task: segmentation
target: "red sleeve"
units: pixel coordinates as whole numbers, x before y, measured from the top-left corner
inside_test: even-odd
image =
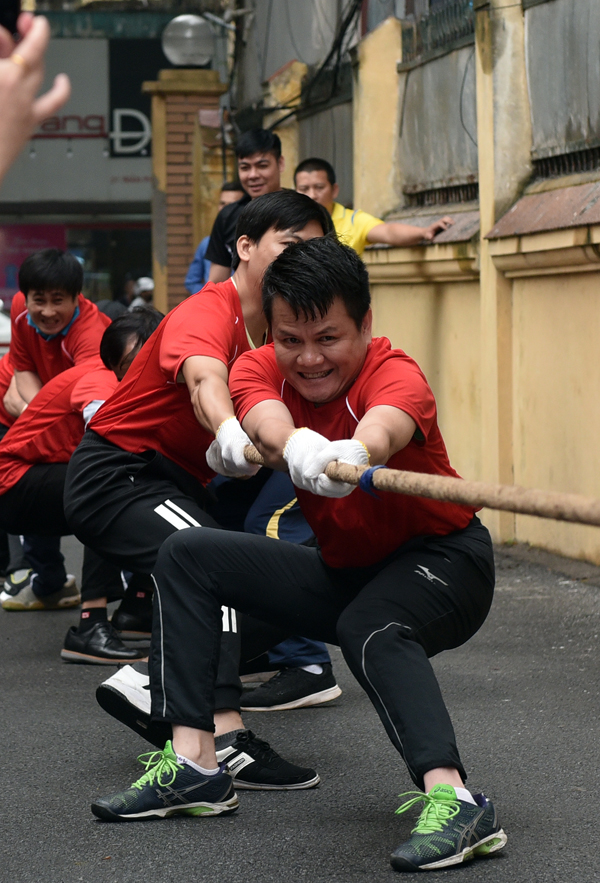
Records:
[[[0,360],[0,425],[9,426],[14,422],[15,418],[6,411],[3,403],[3,399],[11,382],[14,373],[10,357],[10,353],[6,353]]]
[[[26,310],[26,303],[24,294],[19,290],[12,298],[10,315],[12,324],[19,314]]]
[[[28,332],[27,315],[26,309],[25,309],[13,315],[11,310],[11,335],[10,352],[14,370],[19,371],[30,371],[37,374],[38,370],[27,345]]]
[[[230,392],[238,420],[242,421],[252,407],[264,401],[271,400],[283,402],[282,395],[283,378],[278,369],[276,364],[273,345],[269,344],[258,349],[244,353],[235,363],[231,371],[229,381]]]
[[[77,381],[72,390],[70,400],[72,409],[82,414],[84,408],[93,401],[106,401],[118,386],[118,382],[115,374],[104,367],[99,368],[91,363],[90,370]]]
[[[72,359],[74,366],[94,359],[98,359],[101,339],[111,320],[104,314],[99,311],[95,304],[86,299],[83,295],[79,295],[78,302],[80,314],[65,337],[64,347]]]
[[[389,357],[371,373],[365,372],[364,381],[359,375],[359,408],[362,414],[375,406],[386,405],[398,408],[408,414],[415,422],[426,440],[432,427],[436,421],[436,405],[434,396],[424,376],[416,363],[402,352],[392,352]]]
[[[160,346],[160,367],[168,381],[175,382],[185,359],[194,356],[206,356],[218,359],[226,365],[239,353],[235,352],[236,321],[237,317],[229,299],[222,296],[222,289],[214,284],[207,284],[199,293],[188,298],[174,311],[167,318]]]

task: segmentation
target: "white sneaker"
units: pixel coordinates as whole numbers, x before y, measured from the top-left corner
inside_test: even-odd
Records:
[[[99,704],[108,711],[107,704],[112,707],[116,700],[120,705],[124,701],[142,713],[150,715],[151,709],[150,683],[147,663],[136,663],[121,668],[97,688],[96,694]]]

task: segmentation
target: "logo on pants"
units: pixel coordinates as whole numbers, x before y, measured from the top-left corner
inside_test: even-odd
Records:
[[[430,582],[438,581],[447,587],[449,585],[440,578],[436,576],[426,567],[422,565],[417,565],[417,568],[414,572],[424,577]]]

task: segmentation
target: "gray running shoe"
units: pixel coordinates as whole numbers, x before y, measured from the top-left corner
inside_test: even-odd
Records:
[[[0,594],[0,603],[9,598],[14,596],[25,587],[30,585],[31,577],[33,573],[33,569],[19,569],[8,575],[4,582],[3,590]]]
[[[64,586],[58,591],[46,596],[39,596],[34,593],[30,583],[23,588],[14,596],[10,596],[1,602],[2,608],[11,611],[23,611],[42,610],[63,609],[77,607],[81,602],[81,596],[74,576],[69,574]]]
[[[396,811],[399,815],[421,801],[425,806],[409,839],[398,847],[391,855],[391,866],[398,871],[436,870],[465,862],[477,857],[486,857],[502,849],[508,838],[500,826],[494,806],[483,794],[474,794],[475,804],[459,800],[453,787],[445,784],[440,784],[433,787],[429,793],[409,792],[400,797],[413,797]]]
[[[239,804],[231,777],[222,764],[218,773],[212,777],[204,775],[187,764],[180,763],[169,740],[163,750],[153,751],[138,757],[146,768],[145,774],[124,791],[95,801],[92,805],[92,812],[99,818],[109,822],[167,818],[176,814],[197,817],[229,814],[237,810]]]

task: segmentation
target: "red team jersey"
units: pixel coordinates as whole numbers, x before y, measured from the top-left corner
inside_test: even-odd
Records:
[[[273,344],[243,356],[236,364],[230,378],[230,390],[240,423],[252,407],[266,400],[282,401],[291,413],[296,427],[308,427],[332,441],[352,438],[359,422],[370,408],[380,405],[395,407],[407,413],[419,429],[409,444],[390,458],[387,464],[390,468],[459,477],[450,464],[437,421],[434,395],[417,364],[401,350],[392,349],[388,338],[376,338],[369,347],[363,367],[347,394],[318,407],[307,401],[284,379],[277,366]],[[359,489],[340,499],[322,497],[297,488],[297,495],[303,513],[318,539],[324,561],[331,567],[361,567],[377,563],[413,537],[428,535],[445,535],[467,526],[476,512],[473,508],[421,498],[382,492],[377,499]]]
[[[215,474],[206,464],[205,453],[213,439],[213,435],[202,428],[195,417],[188,389],[180,373],[184,361],[191,356],[207,356],[217,359],[230,368],[235,359],[250,348],[238,294],[232,280],[221,283],[206,285],[201,291],[185,300],[165,318],[137,356],[115,395],[90,422],[90,429],[122,449],[136,454],[154,449],[179,465],[205,485]]]
[[[63,372],[44,386],[0,442],[0,495],[6,493],[36,463],[67,463],[84,434],[83,409],[94,400],[106,400],[118,385],[117,377],[97,360],[82,364]]]
[[[3,404],[3,399],[7,391],[13,376],[14,372],[10,358],[10,353],[6,353],[0,360],[0,424],[10,427],[14,422],[16,418],[9,414]]]
[[[28,322],[24,295],[20,291],[14,296],[11,308],[11,320],[12,326],[10,351],[14,369],[18,371],[29,371],[37,374],[43,384],[64,371],[74,366],[98,357],[101,339],[105,329],[110,323],[110,319],[98,310],[95,304],[79,293],[77,301],[80,313],[65,335],[59,334],[49,340],[45,340]]]

